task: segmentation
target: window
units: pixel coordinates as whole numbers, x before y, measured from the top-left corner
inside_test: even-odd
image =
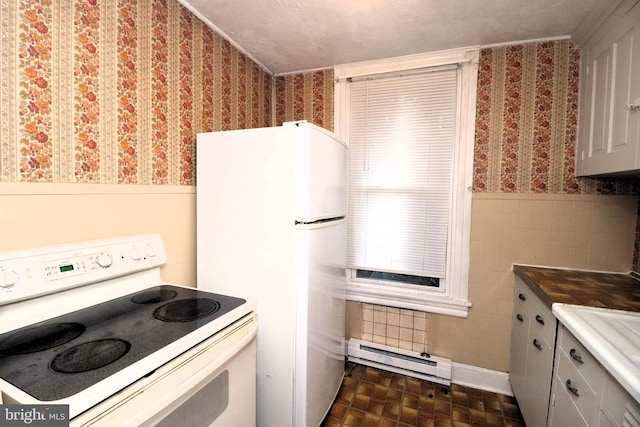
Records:
[[[467,298],[472,172],[478,49],[461,49],[449,51],[339,66],[335,67],[335,130],[350,146],[348,265],[348,298],[352,300],[465,317],[470,304]]]

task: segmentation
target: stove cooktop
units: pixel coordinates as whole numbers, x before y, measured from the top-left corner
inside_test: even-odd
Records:
[[[211,322],[245,303],[243,299],[170,285],[160,285],[60,316],[0,335],[0,378],[20,389],[40,401],[52,401],[67,398],[99,382]],[[141,371],[131,382],[148,374]]]

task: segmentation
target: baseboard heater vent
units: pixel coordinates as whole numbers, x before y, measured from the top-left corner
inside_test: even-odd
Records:
[[[389,371],[435,382],[441,384],[450,385],[451,377],[451,360],[427,355],[425,355],[415,352],[359,340],[355,339],[349,339],[348,346],[348,360],[353,362],[375,367]]]

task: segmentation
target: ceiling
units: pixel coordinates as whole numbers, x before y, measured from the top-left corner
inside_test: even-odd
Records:
[[[283,74],[330,67],[334,65],[463,47],[573,36],[618,1],[613,0],[184,0],[178,1],[243,52],[274,74]]]

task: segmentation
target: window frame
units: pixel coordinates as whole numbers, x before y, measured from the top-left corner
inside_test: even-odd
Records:
[[[402,284],[377,280],[355,279],[351,269],[347,269],[347,300],[462,317],[467,317],[471,303],[468,299],[468,287],[470,246],[474,143],[479,47],[465,48],[334,66],[334,132],[349,145],[349,108],[350,104],[348,78],[361,77],[459,64],[457,93],[458,97],[453,183],[455,196],[452,201],[452,214],[450,218],[447,254],[446,282],[444,289]]]

